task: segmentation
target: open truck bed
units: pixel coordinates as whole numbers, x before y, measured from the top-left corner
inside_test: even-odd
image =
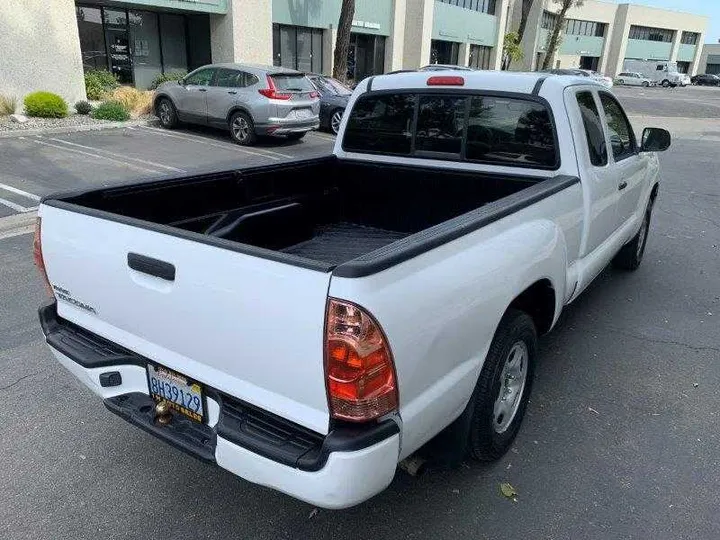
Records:
[[[375,272],[457,237],[547,196],[578,180],[565,177],[547,179],[520,175],[497,175],[445,168],[393,165],[344,160],[328,157],[267,167],[225,171],[149,182],[72,194],[47,201],[52,206],[72,205],[72,209],[112,220],[123,221],[258,256],[322,271],[336,270],[336,275],[359,276]]]

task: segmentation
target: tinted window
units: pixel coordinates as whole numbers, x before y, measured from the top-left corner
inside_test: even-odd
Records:
[[[255,75],[250,73],[245,73],[245,86],[251,86],[256,84],[259,82],[259,78]]]
[[[189,75],[185,79],[185,85],[209,85],[214,73],[215,69],[201,69]]]
[[[591,92],[581,92],[576,95],[577,101],[584,125],[589,153],[591,163],[596,166],[602,166],[606,165],[608,160],[606,143],[599,112]]]
[[[555,143],[553,126],[548,110],[539,103],[518,99],[499,97],[478,97],[471,98],[469,122],[467,130],[467,140],[466,155],[467,159],[502,165],[522,165],[530,167],[540,167],[555,168],[559,160]]]
[[[375,96],[364,96],[358,99],[352,111],[347,124],[342,148],[349,151],[370,152],[379,152],[391,154],[409,154],[411,149],[412,129],[416,99],[416,95],[406,94],[387,94]]]
[[[214,86],[225,87],[232,87],[232,88],[245,86],[244,81],[244,72],[228,69],[220,68],[222,69],[218,69],[217,75],[215,79]]]
[[[306,92],[315,91],[314,87],[308,78],[301,74],[294,75],[294,74],[287,75],[281,74],[272,75],[272,79],[278,91],[279,90]]]
[[[611,96],[605,92],[601,92],[600,97],[608,126],[610,142],[614,158],[618,161],[635,154],[635,140],[632,128],[624,112],[616,100]]]
[[[467,98],[463,97],[435,96],[421,96],[420,100],[417,125],[415,151],[423,151],[442,152],[460,154],[464,129],[464,121]]]

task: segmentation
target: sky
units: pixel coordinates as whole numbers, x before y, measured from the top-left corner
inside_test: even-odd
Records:
[[[701,15],[705,15],[710,17],[708,28],[705,38],[705,43],[717,43],[720,38],[720,0],[614,0],[618,3],[630,3],[639,4],[666,9],[671,9]]]

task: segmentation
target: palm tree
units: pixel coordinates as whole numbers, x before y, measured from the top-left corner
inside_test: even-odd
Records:
[[[355,0],[342,0],[341,12],[339,18],[334,56],[333,77],[342,81],[347,81],[347,76],[348,53],[350,43],[352,22],[355,10]]]
[[[558,14],[551,34],[549,40],[545,57],[542,64],[542,70],[547,70],[551,65],[555,54],[561,42],[561,32],[565,25],[567,18],[567,12],[573,7],[579,7],[583,5],[584,0],[554,0],[555,3],[561,4],[561,8]]]

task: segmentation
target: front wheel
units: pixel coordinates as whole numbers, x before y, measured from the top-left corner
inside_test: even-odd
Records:
[[[649,82],[645,81],[642,83],[642,87],[647,88],[650,86]]]
[[[611,263],[614,267],[622,270],[631,271],[637,270],[642,261],[647,242],[651,218],[652,207],[649,207],[644,216],[640,229],[636,235],[629,243],[622,247]]]
[[[233,141],[241,145],[248,146],[253,144],[257,141],[257,136],[255,132],[254,124],[251,118],[244,112],[236,112],[231,117],[229,123],[230,131]]]
[[[334,111],[331,117],[330,122],[330,127],[333,134],[337,135],[342,120],[343,112],[345,112],[341,109],[337,109],[339,110]]]
[[[663,80],[661,84],[662,86],[666,88],[670,86],[670,81],[668,80]]]
[[[469,404],[464,414],[470,417],[467,445],[468,454],[475,459],[482,461],[492,461],[498,459],[507,452],[518,433],[530,395],[535,365],[537,346],[537,333],[532,319],[525,312],[510,309],[503,317],[496,332]]]
[[[161,98],[158,102],[156,109],[156,112],[162,126],[168,129],[171,129],[177,126],[178,122],[177,112],[172,102],[167,98]]]

